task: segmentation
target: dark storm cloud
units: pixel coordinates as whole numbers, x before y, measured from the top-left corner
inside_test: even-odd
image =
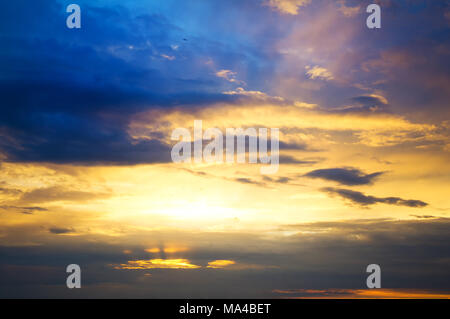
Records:
[[[322,188],[323,191],[333,195],[337,195],[356,204],[363,206],[368,206],[380,203],[388,204],[392,205],[414,207],[419,208],[427,206],[429,204],[419,200],[407,200],[397,197],[382,197],[382,198],[369,195],[366,195],[361,192],[345,189],[328,187],[326,188]]]
[[[0,14],[0,38],[3,49],[0,53],[2,68],[0,76],[0,94],[2,98],[0,113],[0,153],[6,156],[6,161],[96,164],[131,164],[167,162],[171,160],[169,147],[156,139],[136,142],[129,137],[127,130],[131,117],[137,113],[153,107],[170,107],[175,105],[196,106],[223,101],[235,101],[237,97],[213,92],[220,92],[218,80],[210,70],[180,60],[166,61],[161,55],[176,53],[172,47],[181,37],[182,30],[168,21],[164,15],[155,14],[134,16],[129,9],[118,6],[93,7],[88,4],[83,5],[83,27],[79,30],[69,30],[65,25],[66,14],[65,7],[55,1],[46,0],[39,3],[21,0],[5,3]],[[195,56],[196,40],[177,50],[186,57]],[[199,55],[209,54],[208,50],[216,51],[215,46],[197,51]]]
[[[60,84],[52,81],[47,83],[8,83],[0,82],[0,90],[3,100],[0,112],[0,125],[3,129],[2,135],[7,136],[0,143],[0,147],[7,157],[7,161],[23,162],[92,163],[130,164],[141,163],[164,162],[170,161],[170,147],[157,140],[141,141],[137,142],[132,140],[126,131],[131,117],[136,113],[154,105],[168,105],[178,102],[187,104],[196,103],[200,104],[218,100],[218,96],[195,94],[160,95],[136,89],[118,88],[113,85],[102,87],[94,84],[87,88],[75,83]],[[152,82],[161,82],[156,78],[150,78],[144,75],[145,80]],[[106,69],[114,69],[116,65],[111,65]],[[117,77],[130,78],[123,75]]]
[[[319,178],[334,181],[339,183],[343,185],[353,186],[354,185],[365,185],[370,184],[379,176],[384,172],[377,172],[369,174],[365,174],[358,169],[354,168],[331,168],[329,169],[318,169],[310,172],[304,175],[304,176],[312,178]]]
[[[66,138],[59,136],[48,137],[48,140],[34,141],[25,141],[17,148],[11,145],[4,146],[3,149],[6,153],[8,157],[7,161],[20,162],[42,162],[63,163],[86,164],[90,165],[99,164],[127,165],[147,163],[159,163],[171,161],[170,152],[170,146],[156,140],[142,141],[134,143],[130,139],[120,132],[113,132],[111,136],[104,136],[101,132],[99,136],[72,136],[72,138]]]

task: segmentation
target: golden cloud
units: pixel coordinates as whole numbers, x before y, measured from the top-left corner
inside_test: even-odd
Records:
[[[282,13],[286,14],[297,15],[298,13],[298,8],[304,6],[308,5],[311,1],[312,0],[269,0],[269,1],[265,3],[267,5],[277,10]]]
[[[201,266],[191,264],[189,260],[185,259],[150,259],[148,260],[135,260],[129,261],[125,264],[114,265],[113,268],[116,269],[138,270],[149,269],[194,269],[201,268]]]
[[[281,129],[280,138],[283,142],[302,142],[298,140],[301,135],[303,142],[306,138],[310,144],[316,141],[318,149],[327,144],[341,143],[341,132],[348,132],[352,139],[344,142],[374,147],[383,146],[392,146],[404,143],[433,143],[437,145],[448,145],[450,140],[448,130],[441,126],[423,123],[413,123],[401,116],[382,112],[363,112],[340,110],[327,110],[311,104],[298,101],[286,104],[271,103],[259,97],[265,97],[263,92],[241,91],[248,96],[258,96],[256,104],[250,101],[243,107],[239,104],[235,105],[227,104],[213,105],[199,109],[186,109],[178,108],[170,110],[154,110],[139,114],[131,121],[128,132],[135,140],[147,139],[157,135],[162,136],[162,142],[169,144],[173,143],[170,139],[171,133],[175,128],[182,127],[193,130],[194,119],[202,119],[204,129],[215,127],[223,130],[230,127],[273,127]],[[387,102],[387,98],[377,95],[383,102]]]
[[[307,66],[305,67],[307,71],[306,74],[307,75],[308,75],[310,79],[315,79],[330,80],[334,79],[333,75],[330,71],[323,67],[317,66],[317,65],[313,67]]]

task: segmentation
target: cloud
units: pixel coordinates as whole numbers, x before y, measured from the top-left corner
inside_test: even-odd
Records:
[[[264,177],[263,175],[263,180],[268,181],[266,182],[271,182],[283,184],[288,184],[292,179],[288,177],[284,176],[281,176],[275,179],[265,175]]]
[[[360,12],[361,7],[358,5],[353,7],[349,6],[346,5],[346,1],[345,0],[341,0],[337,2],[339,6],[338,10],[347,17],[352,17],[356,15]]]
[[[22,194],[22,190],[10,188],[0,187],[0,192],[1,194],[10,195],[18,195]]]
[[[213,260],[215,261],[208,262],[208,264],[207,268],[224,268],[235,264],[235,261],[231,260]]]
[[[380,170],[370,157],[374,156],[394,162],[392,169],[398,173],[388,187],[404,191],[411,199],[419,194],[436,205],[449,206],[445,195],[446,153],[420,148],[421,143],[448,143],[448,132],[436,125],[449,114],[447,21],[443,16],[446,9],[442,1],[430,1],[428,5],[408,0],[384,12],[383,42],[369,36],[364,23],[365,13],[351,19],[332,1],[284,1],[164,1],[147,1],[144,9],[135,1],[84,1],[82,30],[69,30],[63,26],[67,16],[61,1],[5,1],[0,14],[2,76],[0,82],[0,158],[15,162],[2,165],[1,177],[27,194],[29,201],[50,202],[52,214],[29,209],[33,203],[7,203],[15,207],[0,211],[0,296],[70,297],[74,292],[61,288],[61,276],[67,264],[75,262],[84,266],[82,297],[228,297],[267,298],[273,289],[304,287],[319,289],[330,287],[361,287],[366,266],[374,260],[384,266],[383,279],[393,286],[448,287],[449,269],[449,221],[441,218],[416,218],[408,215],[412,209],[380,208],[380,215],[413,220],[346,221],[304,225],[278,231],[278,223],[367,215],[364,209],[345,210],[337,203],[320,203],[322,197],[306,186],[300,190],[291,180],[271,176],[283,190],[247,187],[232,181],[222,183],[215,175],[273,183],[251,173],[254,167],[240,166],[246,172],[239,177],[234,166],[190,165],[209,174],[200,179],[180,171],[184,165],[154,165],[150,167],[76,167],[70,164],[95,165],[126,165],[170,162],[169,136],[173,127],[189,127],[194,119],[204,119],[205,127],[280,127],[280,147],[291,150],[283,160],[297,164],[282,166],[281,176],[295,176],[303,159],[303,143],[320,150],[329,162],[368,167],[358,178]],[[171,269],[144,250],[158,247],[163,239],[191,248],[172,256],[203,267],[194,271]],[[279,270],[261,269],[214,276],[215,270],[205,269],[208,261],[233,260],[238,265],[279,265]],[[389,98],[389,114],[378,112],[333,112],[329,109],[346,104],[351,96],[358,109],[384,106],[382,98],[372,96],[372,92]],[[150,282],[142,276],[145,271],[118,271],[106,265],[144,267],[166,266],[153,272]],[[116,197],[99,201],[87,194],[109,193],[103,186],[111,186]],[[55,235],[48,228],[68,229],[73,226],[79,236]],[[430,207],[418,211],[425,216],[439,214],[440,210]],[[79,172],[76,178],[62,173],[56,166]],[[314,66],[326,68],[324,72],[304,74]],[[247,84],[242,91],[234,80],[245,80]],[[217,77],[219,69],[237,73]],[[51,190],[62,197],[63,204],[56,202]],[[420,181],[418,188],[407,183],[413,178]],[[346,6],[362,5],[355,0],[345,2]],[[61,183],[71,188],[48,189]],[[14,214],[34,211],[34,216]],[[14,166],[14,175],[3,168]],[[328,82],[327,71],[336,79]],[[369,194],[384,194],[378,188]]]
[[[107,236],[59,236],[55,242],[55,234],[43,233],[49,237],[40,238],[37,245],[8,246],[8,238],[16,236],[29,243],[36,243],[36,233],[39,229],[0,226],[3,243],[0,247],[0,283],[5,289],[0,290],[0,296],[35,297],[70,296],[69,292],[60,290],[60,271],[75,260],[87,270],[83,278],[85,285],[81,292],[83,297],[135,297],[200,298],[206,296],[224,299],[229,291],[233,291],[233,297],[274,297],[274,290],[290,291],[293,298],[297,295],[291,290],[305,286],[314,290],[326,290],[330,287],[360,287],[365,282],[360,279],[367,265],[375,260],[382,268],[384,281],[391,286],[418,289],[448,289],[450,219],[444,218],[423,220],[371,219],[328,221],[283,225],[265,232],[163,231],[139,230],[133,226],[133,234],[113,240]],[[147,259],[135,253],[149,247],[148,242],[157,242],[162,238],[168,238],[190,246],[191,250],[183,252],[184,257],[165,259]],[[217,260],[235,261],[235,265],[228,266],[234,272],[221,272],[217,278],[213,270],[207,268],[208,263]],[[152,284],[142,278],[144,271],[152,269]],[[132,251],[135,258],[123,253],[125,249]],[[41,268],[51,269],[45,277]],[[237,285],[243,288],[238,291],[233,290]],[[254,265],[254,267],[240,267],[240,265]],[[7,291],[6,287],[16,287],[11,291]],[[31,267],[25,272],[23,266]],[[186,283],[179,287],[180,280]],[[30,283],[36,289],[30,290]],[[409,270],[405,273],[405,264]],[[130,240],[136,238],[136,243]]]
[[[275,103],[280,103],[285,102],[285,99],[281,97],[277,96],[271,96],[263,92],[259,91],[251,91],[253,90],[248,91],[241,87],[239,87],[234,90],[227,91],[223,92],[224,94],[229,95],[236,95],[240,97],[246,97],[259,101],[265,101]],[[306,103],[300,103],[299,101],[299,107],[303,106],[304,107],[311,107],[311,105]]]
[[[245,184],[251,184],[261,186],[265,186],[265,184],[261,182],[256,181],[249,178],[235,178],[234,181]]]
[[[437,216],[429,215],[410,215],[419,219],[426,219],[437,218]]]
[[[309,4],[312,0],[269,0],[265,2],[265,5],[267,5],[275,9],[284,14],[286,14],[297,15],[299,7],[305,6]]]
[[[217,12],[236,22],[233,28],[226,28],[231,36],[224,37],[224,27],[219,23],[212,23],[202,37],[189,36],[189,42],[182,41],[186,34],[196,30],[204,21],[199,19],[193,24],[175,18],[170,10],[162,10],[160,14],[134,14],[133,5],[128,3],[121,6],[99,3],[85,11],[84,22],[89,28],[80,30],[76,34],[58,26],[59,17],[64,19],[65,14],[57,1],[47,1],[41,5],[33,4],[31,10],[22,10],[20,1],[11,2],[2,10],[0,22],[5,33],[1,58],[8,67],[4,68],[0,91],[5,107],[0,109],[1,152],[14,162],[38,162],[96,164],[127,164],[170,162],[170,149],[157,138],[137,142],[126,133],[132,118],[141,112],[158,107],[168,112],[170,107],[215,105],[225,101],[235,103],[239,96],[265,97],[263,92],[271,92],[274,101],[280,95],[283,99],[294,98],[274,88],[274,82],[284,86],[280,79],[290,80],[290,72],[303,75],[305,65],[315,66],[309,76],[316,79],[328,79],[330,70],[339,75],[344,68],[350,74],[364,75],[354,69],[352,64],[362,65],[367,73],[388,72],[406,60],[408,79],[423,79],[420,72],[438,72],[438,77],[420,81],[421,88],[408,89],[406,96],[424,91],[424,83],[434,83],[442,88],[431,91],[424,97],[411,99],[429,104],[438,99],[436,95],[446,94],[446,78],[441,74],[447,62],[445,43],[426,49],[434,59],[409,58],[417,48],[399,48],[400,55],[387,51],[383,54],[378,50],[369,56],[365,50],[373,50],[354,30],[353,24],[345,25],[341,33],[330,35],[329,30],[343,18],[334,4],[305,17],[306,21],[290,27],[288,19],[271,14],[268,10],[231,10],[235,3],[215,4],[211,17]],[[237,81],[233,70],[238,70],[253,89],[248,91],[231,90],[238,94],[223,94],[223,84],[215,74],[218,69],[228,81]],[[293,14],[311,1],[273,1],[264,3],[282,12]],[[248,17],[259,17],[261,22],[268,15],[274,16],[277,27],[269,23],[257,23],[247,30],[254,41],[250,43],[240,27],[249,21]],[[293,47],[292,56],[304,58],[281,63],[283,49]],[[321,89],[320,98],[338,100],[342,92],[335,87],[330,95]],[[384,145],[385,138],[380,141],[361,134],[361,139],[373,145]],[[162,53],[173,57],[175,48],[177,58],[169,63],[161,58]],[[434,27],[426,27],[423,35],[433,35]],[[221,68],[213,69],[205,63],[210,60]],[[411,62],[420,62],[420,68],[410,68]],[[389,95],[391,102],[398,102],[393,91]],[[434,4],[425,10],[438,10],[441,6]],[[402,10],[402,19],[410,18],[407,10]],[[205,17],[203,8],[192,13]],[[358,83],[370,82],[371,78],[358,79]],[[403,33],[399,31],[391,38],[404,37]],[[309,92],[300,92],[307,93],[309,101],[316,102]],[[389,78],[396,76],[398,72],[389,72]],[[404,86],[394,85],[391,90],[397,90]],[[411,105],[403,100],[396,105]],[[285,30],[294,30],[291,38]],[[423,67],[431,63],[433,67],[428,70]],[[327,58],[331,51],[334,63]],[[417,72],[417,76],[409,76],[410,71]],[[395,135],[388,131],[389,141]],[[327,126],[333,121],[325,118]],[[318,66],[326,65],[326,72]],[[297,93],[299,85],[292,85]],[[274,121],[276,115],[267,117]],[[348,87],[342,89],[348,95]],[[438,100],[448,101],[446,96]],[[39,12],[35,16],[28,12]]]
[[[223,78],[228,81],[232,83],[243,84],[244,82],[237,80],[236,77],[237,73],[230,70],[224,70],[221,70],[215,73],[217,77]]]
[[[46,132],[41,132],[41,139],[31,140],[23,140],[16,144],[11,144],[3,145],[2,149],[8,158],[4,161],[11,162],[43,162],[63,164],[67,163],[91,165],[128,165],[148,163],[158,163],[171,162],[170,153],[170,146],[163,143],[157,140],[145,140],[133,142],[131,138],[127,136],[125,132],[120,132],[117,127],[111,135],[103,135],[97,128],[89,127],[84,128],[92,133],[90,135],[83,133],[83,124],[69,139],[67,136],[74,127],[58,128],[59,134],[51,135]]]
[[[3,79],[0,84],[0,93],[4,107],[0,108],[0,153],[10,162],[36,162],[122,165],[126,164],[159,163],[171,161],[169,147],[154,138],[136,142],[126,133],[130,119],[138,112],[156,107],[169,107],[175,104],[200,105],[235,98],[220,93],[222,86],[207,66],[200,62],[205,56],[213,56],[218,63],[235,60],[237,56],[226,49],[223,53],[216,41],[213,45],[208,37],[200,40],[191,39],[189,44],[177,44],[184,31],[170,22],[166,14],[133,14],[133,7],[102,3],[86,7],[83,19],[85,27],[74,34],[59,25],[59,18],[65,19],[66,13],[56,1],[46,0],[43,4],[27,6],[32,12],[39,12],[39,18],[23,10],[24,3],[20,1],[6,5],[0,14],[0,28],[5,30],[1,45],[5,48],[0,58],[8,68],[3,68]],[[189,46],[196,45],[196,40],[209,47],[200,51]],[[176,47],[183,59],[173,59],[172,46]],[[36,56],[29,52],[40,52]],[[169,64],[164,59],[171,59]]]
[[[272,292],[275,294],[282,297],[305,299],[311,298],[349,299],[450,299],[450,292],[445,290],[423,289],[375,289],[335,289],[289,289],[285,290],[277,289]]]
[[[375,94],[372,94],[368,95],[363,95],[355,97],[352,99],[355,101],[362,104],[362,105],[373,106],[379,105],[388,104],[388,100],[384,97],[380,95]]]
[[[420,36],[414,34],[414,44],[407,48],[383,49],[374,57],[362,62],[361,67],[363,73],[370,74],[376,86],[383,89],[395,103],[391,103],[398,113],[411,114],[418,112],[426,112],[425,117],[436,122],[441,121],[443,117],[448,116],[449,109],[444,106],[449,99],[450,82],[445,71],[448,66],[449,47],[448,43],[440,45],[434,43],[433,37],[438,33],[432,28]],[[428,16],[434,16],[429,11]],[[436,2],[432,5],[439,6]],[[422,106],[426,104],[426,109]]]
[[[300,150],[304,151],[309,150],[308,146],[305,144],[304,143],[290,142],[279,141],[279,146],[280,150]],[[270,145],[269,143],[268,145]]]
[[[285,155],[280,155],[279,158],[279,163],[282,164],[293,164],[308,165],[312,165],[317,163],[321,161],[321,159],[303,159],[303,160],[295,158],[296,157]]]
[[[47,211],[47,209],[42,207],[34,206],[24,207],[18,206],[14,206],[2,205],[4,206],[0,206],[0,209],[13,209],[28,210],[43,211]]]
[[[176,59],[175,56],[170,56],[165,54],[161,54],[161,57],[170,61],[172,61]]]
[[[34,213],[36,211],[48,211],[48,209],[43,207],[33,206],[18,206],[2,205],[4,206],[0,206],[0,209],[9,210],[13,210],[17,211],[17,210],[24,214],[30,215]]]
[[[328,81],[334,79],[333,75],[330,71],[323,67],[317,66],[317,65],[313,67],[307,66],[304,68],[308,71],[306,71],[306,75],[308,75],[310,79],[317,79],[326,80]]]
[[[352,101],[358,105],[351,107],[346,107],[342,108],[341,112],[359,112],[363,111],[378,112],[387,112],[387,106],[389,102],[386,98],[381,95],[373,94],[368,95],[363,95],[352,98]]]
[[[74,230],[69,228],[65,228],[53,227],[54,228],[49,228],[49,232],[53,234],[65,234],[74,232]]]
[[[448,143],[449,136],[446,127],[423,123],[414,123],[401,116],[383,112],[355,112],[327,110],[321,107],[313,109],[300,108],[290,104],[285,105],[266,103],[257,100],[253,102],[240,104],[235,102],[212,104],[207,106],[195,107],[190,106],[168,109],[161,109],[140,113],[133,118],[129,126],[129,134],[137,141],[151,139],[156,132],[169,139],[172,130],[178,127],[184,127],[192,130],[194,120],[203,119],[203,128],[216,127],[223,130],[228,127],[279,127],[282,134],[281,140],[287,144],[295,143],[300,145],[308,140],[308,149],[312,151],[322,149],[325,142],[338,143],[344,147],[343,141],[355,145],[367,145],[372,147],[387,146],[394,146],[407,143],[411,145],[429,144],[438,147],[442,147]],[[161,140],[166,144],[170,144],[171,140]],[[341,138],[346,136],[345,141]]]
[[[337,182],[343,185],[351,186],[358,185],[363,185],[372,184],[375,179],[384,172],[377,172],[369,174],[365,174],[358,169],[354,168],[331,168],[327,169],[320,169],[314,170],[302,176],[313,178],[319,178],[323,179]]]
[[[202,267],[197,265],[192,264],[189,260],[185,259],[151,259],[149,260],[135,260],[129,261],[125,264],[113,265],[114,270],[115,269],[139,270],[152,269],[196,269]]]
[[[383,198],[367,195],[366,195],[361,192],[345,189],[326,187],[328,188],[322,188],[323,191],[333,195],[337,195],[358,205],[365,206],[373,205],[378,203],[382,203],[392,205],[412,207],[417,208],[421,208],[427,206],[428,204],[422,201],[418,200],[405,200],[401,198],[397,197],[383,197]]]
[[[58,201],[83,202],[92,201],[96,199],[103,199],[112,196],[112,194],[104,192],[95,192],[65,189],[64,187],[56,186],[51,186],[53,187],[40,188],[32,190],[28,192],[24,193],[20,199],[21,202],[32,203],[38,203]]]

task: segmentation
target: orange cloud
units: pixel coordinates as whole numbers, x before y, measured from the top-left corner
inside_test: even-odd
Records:
[[[185,247],[177,246],[169,246],[159,249],[161,248],[156,247],[145,249],[146,252],[153,253],[158,253],[162,251],[162,252],[167,253],[174,253],[186,251],[189,250]]]
[[[147,252],[152,253],[159,253],[160,251],[160,249],[158,248],[149,248],[144,250]]]

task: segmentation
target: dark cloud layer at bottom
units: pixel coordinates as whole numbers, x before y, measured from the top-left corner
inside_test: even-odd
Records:
[[[383,220],[358,220],[339,222],[321,222],[284,226],[280,230],[295,231],[294,235],[273,239],[253,234],[242,234],[166,232],[143,232],[135,235],[142,241],[169,238],[193,244],[191,250],[166,256],[166,258],[187,258],[192,264],[201,265],[200,269],[168,269],[122,270],[115,269],[110,265],[135,260],[162,258],[159,254],[146,253],[142,245],[109,244],[101,242],[100,237],[95,244],[89,238],[46,233],[51,243],[32,247],[0,247],[0,297],[132,297],[155,298],[274,297],[274,290],[307,289],[364,289],[367,276],[365,270],[368,264],[376,263],[381,266],[383,288],[444,289],[449,286],[450,234],[450,219],[434,219],[405,221]],[[65,267],[71,263],[78,263],[82,269],[82,289],[68,290],[65,285],[66,276]],[[232,270],[206,268],[207,262],[219,259],[235,260],[237,264],[258,266]],[[6,237],[13,236],[14,229],[2,230]],[[123,254],[124,249],[131,249],[131,254]],[[199,244],[206,239],[209,245]]]

